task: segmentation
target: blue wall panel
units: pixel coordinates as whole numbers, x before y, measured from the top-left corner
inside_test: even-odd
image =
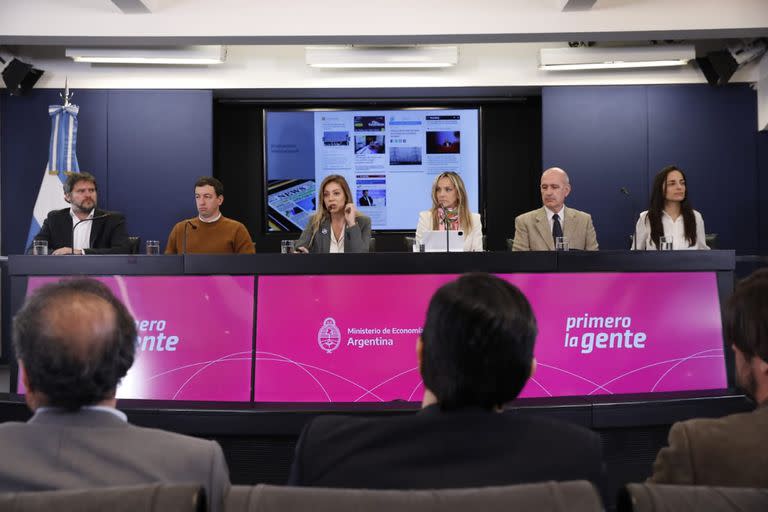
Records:
[[[48,150],[51,128],[48,105],[61,104],[59,91],[41,89],[31,91],[27,96],[11,97],[4,93],[0,102],[2,126],[0,133],[2,137],[2,226],[3,254],[17,254],[23,252],[32,213],[48,158]],[[77,91],[72,102],[79,105],[77,153],[81,170],[90,172],[96,176],[100,186],[98,201],[101,207],[110,207],[108,191],[105,186],[107,173],[106,160],[106,92],[95,90]]]
[[[749,85],[737,84],[724,87],[712,87],[704,85],[675,85],[653,86],[648,88],[649,145],[649,179],[666,165],[675,164],[684,170],[688,179],[690,198],[695,208],[703,214],[707,233],[718,233],[718,247],[735,249],[741,253],[753,254],[758,251],[758,199],[756,147],[756,94]]]
[[[193,187],[195,179],[202,175],[212,175],[212,95],[210,91],[110,91],[109,96],[109,157],[109,174],[108,187],[113,198],[111,207],[126,214],[129,232],[142,238],[160,240],[162,248],[174,223],[196,214]]]
[[[543,137],[542,144],[543,167],[561,166],[568,172],[571,180],[572,191],[565,204],[592,214],[600,249],[626,249],[639,208],[647,203],[647,123],[646,88],[641,86],[606,87],[559,87],[543,88],[542,95]],[[620,192],[622,187],[628,188],[630,198]]]
[[[757,175],[758,187],[759,228],[758,233],[760,254],[768,255],[768,130],[758,134],[757,139],[758,153],[758,177]]]

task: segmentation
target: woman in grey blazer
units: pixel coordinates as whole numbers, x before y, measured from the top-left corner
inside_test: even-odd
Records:
[[[321,182],[317,204],[318,208],[296,243],[297,252],[308,253],[368,253],[371,234],[371,222],[370,218],[358,212],[352,200],[352,196],[348,183],[342,175],[329,175]]]

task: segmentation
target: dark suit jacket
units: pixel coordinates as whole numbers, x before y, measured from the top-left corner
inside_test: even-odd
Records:
[[[457,488],[512,484],[550,480],[571,480],[586,479],[599,482],[602,472],[602,453],[599,437],[586,429],[558,421],[513,412],[499,413],[477,409],[443,412],[436,406],[430,406],[413,415],[380,419],[336,416],[317,417],[306,425],[297,445],[288,485],[382,489]]]
[[[373,198],[370,196],[360,196],[359,201],[358,199],[359,206],[373,206]]]
[[[766,448],[766,435],[768,431],[768,404],[764,404],[751,413],[740,413],[718,418],[701,418],[675,423],[669,431],[669,446],[662,448],[657,456],[650,481],[654,483],[695,485],[750,487],[768,488],[768,452]]]
[[[356,218],[356,223],[354,227],[345,227],[344,250],[345,253],[368,253],[371,237],[371,221],[369,217],[359,213]],[[330,220],[320,224],[319,230],[313,235],[310,224],[309,223],[295,243],[295,247],[307,247],[310,253],[329,253],[331,244],[331,231]]]
[[[90,248],[85,250],[85,254],[129,254],[129,243],[125,218],[121,213],[95,209],[94,218],[109,213],[107,217],[91,221]],[[35,236],[35,240],[47,240],[49,253],[61,247],[72,247],[73,240],[72,235],[72,219],[69,208],[51,211],[47,216],[39,233]]]
[[[84,410],[74,413],[50,410],[37,412],[28,423],[7,422],[0,425],[0,492],[78,489],[109,486],[135,485],[158,482],[173,483],[198,483],[205,487],[211,509],[222,511],[224,498],[230,486],[226,463],[220,446],[215,442],[190,437],[160,430],[136,427],[105,411],[95,410]]]

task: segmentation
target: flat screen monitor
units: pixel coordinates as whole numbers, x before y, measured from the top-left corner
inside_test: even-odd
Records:
[[[539,333],[535,344],[536,370],[520,397],[552,397],[726,389],[727,383],[716,272],[666,272],[650,273],[503,274],[499,275],[520,288],[530,301],[537,319]],[[424,395],[415,350],[431,295],[443,284],[458,276],[451,275],[318,275],[310,276],[259,276],[254,400],[269,402],[367,402],[420,401]]]
[[[327,175],[336,174],[343,175],[350,187],[353,201],[359,210],[370,217],[374,230],[414,231],[420,211],[431,208],[431,186],[436,176],[445,171],[455,171],[461,176],[466,186],[470,210],[479,212],[479,109],[414,108],[387,110],[265,110],[265,150],[267,231],[302,231],[317,208],[318,186]]]

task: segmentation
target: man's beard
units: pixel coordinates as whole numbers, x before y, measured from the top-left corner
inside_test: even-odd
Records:
[[[94,201],[91,206],[85,207],[81,204],[78,204],[72,203],[72,206],[76,212],[83,213],[87,215],[89,215],[96,207],[96,202]]]
[[[743,374],[739,373],[737,369],[736,381],[737,387],[742,390],[747,397],[754,401],[757,385],[755,377],[752,372],[751,369],[747,369]]]

